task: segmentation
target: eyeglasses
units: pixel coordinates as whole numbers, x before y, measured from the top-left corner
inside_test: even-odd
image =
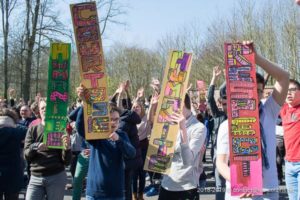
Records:
[[[299,89],[295,87],[294,88],[290,88],[289,87],[288,92],[295,92]]]
[[[116,122],[120,121],[119,120],[119,118],[111,118],[111,121]]]
[[[263,89],[259,89],[258,87],[257,92],[258,94],[262,94],[263,93]]]

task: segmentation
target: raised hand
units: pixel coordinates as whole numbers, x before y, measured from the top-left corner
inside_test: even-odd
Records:
[[[142,99],[140,98],[144,97],[144,89],[142,86],[139,90],[138,88],[137,95],[137,99]]]
[[[179,124],[180,129],[182,130],[186,128],[185,125],[186,120],[184,116],[182,115],[184,114],[178,113],[173,113],[170,117],[169,121],[172,122]]]
[[[118,141],[119,139],[119,135],[115,132],[114,132],[108,137],[113,141]]]
[[[150,104],[155,105],[157,105],[158,104],[159,96],[157,92],[155,91],[151,99],[151,100]]]
[[[129,90],[130,85],[130,81],[128,80],[126,80],[124,84],[124,90],[127,91]]]
[[[217,77],[216,78],[220,77],[221,73],[222,75],[222,70],[218,67],[220,66],[215,66],[213,69],[213,77]]]
[[[88,91],[83,84],[80,84],[80,86],[76,88],[76,90],[78,98],[84,101],[85,101],[89,100],[89,96],[90,96]]]
[[[40,151],[44,151],[48,149],[46,145],[47,144],[42,143],[41,142],[38,146],[37,150]]]

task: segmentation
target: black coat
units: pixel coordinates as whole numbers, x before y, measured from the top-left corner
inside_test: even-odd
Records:
[[[23,184],[23,169],[21,157],[20,152],[21,154],[21,142],[25,139],[27,129],[24,127],[18,127],[14,128],[10,127],[4,127],[0,129],[0,186],[0,192],[6,192],[15,193],[20,191]]]
[[[134,170],[137,169],[143,165],[142,155],[141,154],[141,150],[139,146],[139,140],[138,133],[137,124],[141,123],[141,120],[139,116],[136,112],[129,110],[124,110],[120,117],[120,120],[119,129],[126,132],[131,143],[135,148],[136,150],[136,155],[133,159],[124,158],[125,164],[125,168]]]

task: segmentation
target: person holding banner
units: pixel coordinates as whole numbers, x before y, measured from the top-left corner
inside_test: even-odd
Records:
[[[90,145],[90,158],[86,191],[86,200],[122,200],[125,198],[124,189],[125,191],[124,182],[125,184],[124,175],[124,157],[130,159],[134,158],[136,153],[135,148],[131,144],[128,138],[127,133],[120,129],[119,128],[120,113],[122,112],[116,106],[110,106],[111,132],[109,139],[93,140],[87,141]],[[83,107],[79,107],[78,114],[76,118],[76,127],[79,134],[85,138],[84,127]],[[84,95],[85,89],[82,85],[77,88],[78,97],[84,101],[85,101]]]
[[[288,94],[286,99],[286,103],[281,110],[282,126],[284,130],[284,140],[286,152],[285,161],[285,177],[288,194],[290,200],[300,200],[300,136],[300,84],[298,81],[291,79],[289,85]]]
[[[70,139],[68,135],[62,136],[62,141],[64,148],[63,150],[59,149],[48,149],[46,145],[43,142],[45,120],[46,104],[45,100],[40,100],[39,104],[39,108],[42,122],[36,126],[30,127],[27,132],[25,140],[24,153],[26,160],[30,162],[31,177],[29,184],[27,188],[26,196],[26,200],[43,200],[46,194],[48,200],[63,200],[65,187],[67,180],[67,176],[65,170],[65,166],[69,164],[71,160]]]
[[[266,155],[262,156],[264,159],[262,171],[263,179],[263,195],[255,196],[250,191],[246,192],[240,196],[231,196],[230,191],[230,166],[228,165],[229,157],[229,145],[228,120],[224,121],[220,126],[218,133],[217,144],[217,158],[216,165],[219,172],[226,180],[226,190],[225,199],[231,200],[243,198],[254,199],[275,200],[279,198],[278,189],[278,184],[276,164],[276,143],[275,128],[277,119],[280,109],[284,102],[287,94],[289,82],[289,73],[287,72],[276,64],[256,53],[255,56],[256,63],[264,70],[273,77],[276,81],[272,95],[265,101],[260,103],[259,107],[261,115],[260,114],[261,131],[266,137],[266,143],[265,147]],[[264,77],[257,73],[256,75],[257,85],[258,99],[262,100],[265,84]],[[253,188],[253,191],[261,190],[261,188]],[[242,44],[250,44],[250,42],[245,42]]]
[[[183,109],[182,113],[174,113],[171,118],[171,123],[178,123],[180,129],[177,138],[174,154],[171,165],[170,173],[163,176],[163,178],[159,195],[159,200],[170,200],[168,199],[177,200],[185,199],[194,200],[198,200],[199,198],[198,188],[200,174],[202,173],[203,169],[202,160],[204,152],[201,150],[204,144],[205,146],[206,133],[206,129],[204,125],[198,121],[191,111],[191,101],[187,93],[185,96]]]
[[[225,179],[219,174],[217,169],[216,168],[216,156],[215,152],[217,151],[217,136],[218,130],[222,122],[224,122],[227,118],[227,104],[226,87],[223,83],[220,89],[220,96],[218,100],[222,107],[222,110],[219,109],[216,102],[214,97],[215,89],[215,85],[220,76],[221,76],[222,72],[219,67],[220,66],[216,66],[213,70],[213,74],[210,85],[208,90],[207,101],[212,114],[213,119],[212,120],[213,124],[212,145],[211,152],[212,150],[213,160],[213,170],[215,178],[215,188],[216,186],[215,198],[218,200],[224,200],[225,196]]]

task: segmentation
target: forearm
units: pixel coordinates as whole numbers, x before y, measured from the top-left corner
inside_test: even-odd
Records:
[[[283,69],[277,64],[273,62],[270,61],[262,56],[258,54],[256,54],[256,63],[275,79],[280,82],[281,80],[285,80],[289,75],[290,74]]]
[[[266,72],[276,80],[272,94],[273,97],[276,102],[281,106],[285,101],[287,95],[289,84],[289,73],[285,71],[285,70],[278,66],[278,64],[272,62],[259,55],[256,56],[257,62],[257,64],[263,68]]]
[[[217,155],[216,166],[219,173],[228,181],[230,181],[230,169],[226,161],[225,163],[225,160],[227,160],[227,155]]]
[[[216,77],[214,76],[213,76],[210,83],[210,86],[215,85],[216,81]]]
[[[217,106],[214,96],[215,87],[214,85],[210,85],[209,89],[208,90],[207,102],[211,110],[212,116],[214,117],[218,116],[219,112],[219,108]]]
[[[152,125],[154,121],[154,119],[155,112],[157,105],[150,104],[149,110],[147,114],[147,121],[149,121]]]
[[[121,109],[122,110],[123,110],[122,101],[122,93],[120,93],[117,98],[117,107]]]

